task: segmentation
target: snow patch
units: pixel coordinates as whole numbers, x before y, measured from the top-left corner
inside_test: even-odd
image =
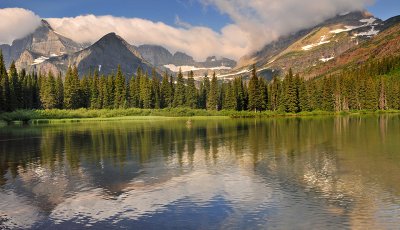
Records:
[[[380,31],[379,30],[375,30],[375,27],[373,26],[370,28],[372,29],[366,32],[363,32],[353,35],[357,37],[360,36],[373,36],[377,35]]]
[[[40,56],[40,57],[35,59],[31,65],[36,65],[42,63],[50,58],[44,56]]]
[[[332,57],[324,58],[326,57],[319,59],[319,60],[323,62],[327,62],[335,58],[333,55]]]
[[[330,43],[329,39],[328,41],[324,41],[326,40],[326,35],[323,35],[318,43],[315,43],[308,45],[302,47],[303,50],[306,51],[313,49],[315,47],[325,44]]]
[[[200,68],[193,66],[177,66],[173,64],[167,64],[169,65],[164,65],[165,68],[167,68],[173,72],[179,72],[180,68],[182,72],[186,72],[200,70],[230,70],[231,68],[232,67],[222,66],[207,68]]]
[[[364,26],[372,25],[377,19],[372,17],[368,19],[364,19],[358,20],[363,23],[368,23]]]

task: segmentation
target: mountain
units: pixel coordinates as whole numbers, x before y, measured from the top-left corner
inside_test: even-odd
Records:
[[[375,36],[385,28],[385,23],[375,17],[367,12],[353,12],[345,14],[338,15],[316,26],[282,37],[275,41],[267,45],[262,49],[249,55],[242,57],[236,69],[227,75],[234,76],[238,74],[248,74],[252,64],[256,64],[260,74],[269,78],[273,75],[286,73],[291,68],[296,72],[302,73],[308,75],[309,70],[314,67],[325,63],[336,58],[345,52],[369,40]]]
[[[195,72],[195,74],[203,76],[206,73],[210,73],[214,71],[218,72],[230,70],[236,66],[236,62],[230,59],[222,57],[223,58],[218,58],[215,56],[208,57],[205,61],[201,62],[196,61],[190,56],[182,52],[177,52],[173,54],[165,48],[161,46],[155,45],[142,45],[138,47],[138,51],[141,53],[142,57],[153,65],[157,67],[162,69],[166,69],[173,72],[178,72],[180,68],[183,72],[187,72],[191,70]]]
[[[10,65],[12,60],[17,60],[25,50],[29,50],[31,55],[36,58],[41,56],[46,57],[55,56],[65,54],[73,53],[82,49],[83,46],[75,42],[70,39],[63,36],[54,31],[47,21],[42,20],[40,26],[32,33],[23,38],[13,41],[12,45],[4,44],[0,46],[2,50],[4,57],[5,62],[7,67]],[[22,62],[26,62],[26,60],[22,60]]]
[[[381,60],[387,57],[400,54],[400,16],[396,16],[383,22],[379,28],[381,32],[369,40],[345,52],[336,58],[328,62],[312,67],[304,76],[310,78],[323,75],[333,74],[347,68],[356,68],[367,61],[374,60]]]
[[[65,72],[69,65],[73,65],[77,66],[78,70],[81,75],[85,74],[96,69],[102,74],[106,75],[116,72],[118,64],[123,72],[129,77],[135,73],[138,67],[140,67],[151,74],[152,68],[151,64],[143,60],[140,54],[135,47],[129,44],[122,38],[114,33],[109,33],[101,38],[101,39],[92,45],[80,51],[70,54],[66,54],[59,56],[44,58],[40,60],[35,59],[37,64],[36,65],[34,60],[33,65],[37,71],[47,72],[48,70]]]

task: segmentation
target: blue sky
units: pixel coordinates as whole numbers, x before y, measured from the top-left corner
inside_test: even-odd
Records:
[[[196,26],[206,26],[218,31],[223,27],[231,22],[230,18],[225,14],[220,13],[216,7],[212,6],[205,7],[199,0],[111,0],[67,0],[63,1],[53,0],[0,0],[0,8],[15,7],[19,7],[32,10],[41,17],[46,18],[72,17],[80,15],[90,14],[99,15],[109,15],[127,17],[134,17],[152,20],[153,21],[161,21],[170,25],[175,25],[177,16],[183,21]],[[400,14],[400,0],[377,0],[375,4],[367,9],[378,17],[384,19]]]

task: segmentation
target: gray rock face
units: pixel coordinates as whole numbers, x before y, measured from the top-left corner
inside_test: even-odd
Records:
[[[138,50],[141,54],[143,58],[155,66],[162,66],[168,64],[173,60],[173,56],[168,50],[161,46],[151,45],[142,45],[138,47]]]
[[[23,63],[28,63],[26,59],[18,60],[23,52],[26,50],[28,50],[38,55],[47,57],[65,54],[66,53],[72,53],[81,50],[83,46],[55,32],[48,23],[47,21],[43,20],[41,26],[36,29],[33,33],[21,39],[13,41],[12,45],[1,45],[0,47],[3,51],[3,53],[6,65],[9,66],[12,60],[14,60],[18,63],[17,66],[19,68],[28,68],[30,67],[22,64]]]
[[[139,67],[150,73],[152,69],[151,65],[143,60],[135,47],[130,45],[123,39],[114,33],[109,33],[92,45],[81,51],[56,57],[52,57],[42,63],[38,64],[36,67],[38,71],[44,72],[55,69],[64,73],[67,71],[68,66],[77,66],[80,76],[87,74],[91,71],[98,70],[100,74],[107,75],[112,73],[116,73],[118,65],[120,65],[122,72],[126,74],[127,79],[134,74]]]

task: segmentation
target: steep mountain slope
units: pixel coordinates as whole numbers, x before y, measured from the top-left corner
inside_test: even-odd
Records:
[[[141,67],[144,71],[151,72],[152,68],[150,64],[143,60],[136,48],[127,43],[124,39],[114,33],[109,33],[103,37],[98,41],[85,49],[75,53],[55,57],[51,57],[36,65],[36,70],[45,72],[49,70],[65,72],[69,65],[76,65],[80,74],[82,75],[87,73],[96,69],[102,74],[106,75],[117,71],[117,65],[121,65],[121,70],[129,77],[136,72],[137,68]]]
[[[46,57],[61,55],[67,53],[72,53],[81,50],[83,46],[55,32],[46,20],[42,20],[41,26],[37,28],[34,32],[21,39],[14,40],[11,46],[6,44],[4,45],[0,45],[0,49],[2,49],[5,61],[7,66],[9,66],[12,60],[17,61],[25,50],[29,50],[35,59],[41,56]],[[21,59],[19,63],[27,63],[28,60]]]
[[[247,74],[251,68],[250,64],[256,64],[262,75],[267,75],[271,77],[273,72],[274,74],[287,72],[290,67],[296,72],[305,72],[310,68],[324,63],[334,59],[351,48],[355,47],[376,35],[380,30],[384,29],[385,24],[379,19],[366,12],[354,12],[343,15],[339,15],[316,26],[281,38],[267,45],[261,50],[250,55],[243,57],[239,62],[238,68],[229,75],[235,75],[235,73]]]
[[[400,55],[400,16],[399,16],[386,20],[381,27],[382,31],[378,35],[374,37],[370,40],[359,45],[349,50],[333,60],[323,64],[311,68],[306,72],[302,74],[306,77],[311,78],[317,76],[331,74],[342,70],[346,68],[353,68],[358,66],[368,60],[379,60],[391,56]]]

